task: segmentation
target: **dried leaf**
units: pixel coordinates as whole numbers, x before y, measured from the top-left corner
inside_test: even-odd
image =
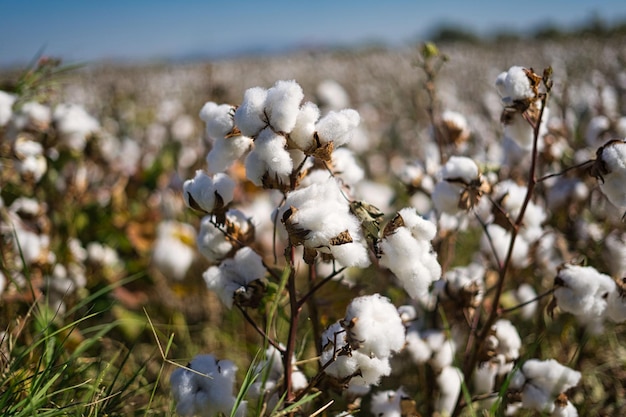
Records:
[[[337,235],[337,236],[330,239],[329,241],[330,245],[335,246],[341,245],[354,242],[348,230],[345,230]]]

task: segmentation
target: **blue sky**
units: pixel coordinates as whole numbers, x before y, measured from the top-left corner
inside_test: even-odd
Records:
[[[424,1],[342,0],[288,1],[201,0],[181,1],[149,0],[124,1],[120,0],[97,1],[83,0],[0,0],[0,66],[26,63],[43,47],[46,54],[60,57],[66,62],[87,62],[102,59],[141,60],[187,56],[191,54],[227,54],[247,50],[267,49],[274,50],[285,46],[338,44],[353,45],[369,41],[397,45],[424,37],[428,30],[443,22],[458,24],[481,33],[488,33],[503,28],[522,31],[550,22],[565,27],[582,23],[595,15],[610,23],[618,19],[626,19],[626,0],[591,1],[587,0],[530,0],[508,1],[434,0]]]

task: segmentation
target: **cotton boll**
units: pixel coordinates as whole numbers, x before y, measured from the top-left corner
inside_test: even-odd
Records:
[[[166,221],[159,224],[157,228],[157,237],[153,246],[151,259],[152,263],[166,278],[178,281],[183,280],[194,259],[194,251],[192,246],[196,236],[196,230],[189,224],[172,221]]]
[[[537,294],[535,290],[531,285],[527,284],[521,284],[514,292],[514,296],[518,303],[518,304],[529,303],[520,308],[521,315],[525,320],[529,320],[535,315],[538,305],[538,301],[528,302],[532,300],[536,300]]]
[[[17,159],[15,165],[16,168],[23,178],[30,179],[37,183],[43,176],[47,170],[47,160],[43,154],[44,150],[41,143],[31,140],[25,136],[19,136],[14,143],[14,152]]]
[[[578,384],[581,377],[580,372],[571,369],[560,364],[556,361],[552,359],[542,361],[535,359],[530,359],[523,364],[513,375],[510,382],[509,388],[521,391],[522,407],[533,409],[540,412],[554,412],[558,402],[557,397],[561,394]]]
[[[85,148],[87,137],[97,132],[100,128],[99,122],[85,111],[82,106],[69,104],[61,104],[54,109],[53,117],[57,132],[59,134],[60,142],[72,150],[80,152]]]
[[[497,340],[497,346],[495,350],[496,355],[501,355],[505,364],[511,364],[512,369],[512,363],[519,358],[519,354],[522,344],[521,338],[514,325],[509,320],[501,319],[496,322],[492,328],[495,332],[495,337]],[[504,373],[501,369],[500,374],[506,373],[511,369],[507,369]]]
[[[441,113],[442,125],[446,133],[447,138],[450,142],[458,146],[468,140],[470,133],[467,120],[463,114],[450,110],[446,110]]]
[[[402,388],[400,388],[396,391],[391,390],[376,392],[371,396],[370,411],[374,416],[381,417],[401,417],[402,415],[401,400],[409,398]]]
[[[503,102],[507,105],[511,104],[515,101],[533,98],[534,94],[525,68],[520,66],[513,66],[507,71],[500,74],[496,80],[496,86]]]
[[[424,298],[427,294],[430,283],[439,278],[431,273],[415,254],[424,252],[424,245],[414,239],[409,230],[405,228],[400,228],[394,233],[381,240],[380,247],[382,254],[380,260],[380,265],[391,270],[400,281],[403,287],[412,299],[417,300]]]
[[[458,179],[468,184],[479,177],[479,169],[475,161],[467,157],[451,156],[444,166],[441,171],[441,177],[445,180],[449,180]]]
[[[12,125],[16,130],[20,130],[28,128],[35,129],[41,131],[47,130],[53,118],[51,109],[48,106],[32,101],[23,104],[20,109],[13,113],[12,121]],[[62,109],[67,109],[69,105],[63,105]]]
[[[343,182],[346,186],[351,186],[361,181],[364,177],[364,171],[357,163],[352,151],[346,148],[341,148],[334,151],[332,155],[332,160],[333,170],[336,174]]]
[[[594,117],[590,120],[585,133],[585,141],[588,147],[594,148],[598,148],[607,142],[606,133],[608,133],[611,128],[611,123],[608,117],[603,115],[599,115]]]
[[[345,109],[338,112],[332,111],[330,112],[319,120],[316,125],[316,130],[319,137],[320,143],[324,144],[330,142],[334,143],[335,148],[340,146],[349,142],[351,138],[350,132],[357,127],[360,121],[360,116],[354,109]]]
[[[176,368],[170,378],[170,383],[172,394],[177,405],[176,410],[179,415],[186,416],[202,415],[206,416],[229,415],[236,402],[233,392],[237,367],[229,360],[218,360],[212,355],[196,355],[189,364],[187,368]],[[242,401],[233,415],[239,417],[245,416],[246,402]]]
[[[412,305],[402,305],[397,308],[399,314],[402,321],[405,326],[408,326],[412,321],[417,320],[418,314],[416,308]]]
[[[346,333],[340,323],[336,322],[328,328],[322,335],[322,353],[320,357],[320,364],[323,366],[330,363],[324,370],[325,373],[337,379],[342,380],[347,378],[351,378],[350,383],[351,390],[359,387],[366,388],[370,385],[377,384],[382,376],[390,375],[391,369],[388,358],[376,358],[362,353],[358,350],[352,350],[349,356],[344,353],[339,355],[334,359],[336,352],[342,349],[347,344]]]
[[[542,361],[534,359],[530,359],[524,363],[521,369],[526,379],[526,386],[529,381],[535,386],[551,394],[553,398],[560,393],[562,393],[577,385],[581,377],[581,373],[562,365],[553,359],[546,360]]]
[[[347,331],[348,340],[353,349],[357,349],[368,356],[385,357],[390,356],[392,352],[396,352],[402,349],[405,339],[405,329],[396,308],[387,298],[374,294],[375,295],[356,297],[348,307],[342,325]]]
[[[477,307],[482,300],[484,289],[484,280],[485,268],[481,265],[477,263],[472,263],[465,267],[456,267],[450,270],[445,273],[442,280],[438,281],[439,285],[435,286],[434,292],[440,300],[451,300],[456,308]]]
[[[609,142],[598,150],[598,161],[594,167],[599,171],[596,175],[601,179],[599,186],[601,190],[611,203],[622,210],[626,210],[626,187],[623,186],[626,184],[626,141],[622,140],[617,140]]]
[[[429,241],[435,238],[437,232],[436,225],[432,222],[424,218],[417,213],[417,211],[411,208],[403,208],[398,213],[402,218],[405,227],[409,229],[413,237],[418,240],[424,240]]]
[[[436,411],[443,415],[451,415],[456,405],[457,400],[461,390],[461,385],[463,381],[463,374],[457,367],[447,366],[441,370],[440,374],[436,378],[439,389],[439,397],[436,402],[435,407]]]
[[[402,225],[394,230],[386,229],[385,234],[380,243],[381,252],[380,265],[390,269],[400,281],[407,292],[414,299],[423,299],[427,294],[430,284],[441,277],[441,267],[437,261],[437,256],[430,242],[436,234],[436,226],[431,222],[419,216],[415,210],[410,208],[400,210],[393,222]]]
[[[279,211],[278,216],[289,235],[291,243],[295,245],[303,245],[307,248],[312,250],[330,254],[340,263],[345,266],[367,266],[370,262],[360,224],[356,217],[351,214],[348,203],[342,194],[336,179],[329,177],[326,173],[320,172],[318,182],[313,182],[304,187],[289,193],[285,203]]]
[[[595,268],[572,265],[568,264],[561,269],[555,279],[554,284],[555,285],[554,296],[560,309],[573,314],[583,323],[595,322],[595,320],[602,320],[606,312],[607,306],[607,297],[616,290],[615,283],[609,276],[599,273]]]
[[[208,213],[213,213],[216,209],[220,209],[232,201],[234,191],[235,183],[230,177],[222,173],[218,173],[211,177],[206,174],[201,170],[197,170],[194,178],[185,181],[183,185],[183,195],[186,205],[191,208],[203,210]],[[220,200],[216,198],[218,195]]]
[[[419,365],[427,362],[433,356],[433,352],[430,346],[422,337],[419,331],[414,329],[410,329],[406,335],[406,342],[405,349],[409,354],[414,363]]]
[[[541,389],[531,384],[525,385],[522,395],[522,406],[525,408],[533,409],[538,411],[551,413],[554,409],[554,404],[552,400],[549,392]]]
[[[216,292],[221,300],[228,308],[232,308],[233,300],[234,296],[237,291],[246,291],[248,284],[253,281],[261,279],[265,276],[266,271],[261,258],[250,247],[245,247],[238,250],[234,257],[226,259],[218,266],[213,266],[209,268],[203,273],[203,277],[209,290]]]
[[[252,139],[245,136],[236,136],[228,138],[217,138],[214,142],[210,152],[206,155],[207,171],[211,174],[222,172],[229,168],[233,163],[244,155],[252,145]]]
[[[235,125],[234,119],[235,107],[231,105],[225,104],[219,105],[213,102],[206,102],[200,111],[199,116],[206,124],[206,133],[209,138],[214,141],[218,139],[222,139],[231,133],[232,133]]]
[[[364,354],[357,350],[358,351],[352,352],[353,358],[356,360],[359,373],[352,378],[350,382],[351,384],[362,385],[379,385],[381,377],[390,375],[391,371],[391,368],[388,357],[379,358],[377,357],[371,357],[368,355]]]
[[[491,224],[487,226],[486,231],[481,237],[480,246],[482,252],[496,263],[500,262],[504,262],[508,249],[510,245],[511,237],[510,233],[503,228],[495,224]],[[529,244],[524,239],[518,236],[514,244],[511,261],[514,266],[519,267],[525,267],[528,263]],[[497,256],[497,262],[494,258],[494,251]]]
[[[484,394],[493,392],[495,384],[495,380],[498,373],[498,366],[490,361],[488,361],[479,364],[475,370],[472,377],[473,387],[475,394]]]
[[[605,248],[603,252],[605,262],[606,262],[610,272],[613,277],[626,277],[626,233],[621,233],[616,230],[614,230],[606,236],[603,243]]]
[[[328,110],[339,110],[348,107],[350,104],[350,99],[346,91],[339,83],[334,80],[327,79],[320,82],[316,89],[316,96],[318,101],[321,106]]]
[[[555,407],[550,417],[578,417],[578,413],[576,408],[571,402],[567,401],[565,405],[559,404],[555,404]]]
[[[368,252],[368,249],[364,240],[359,237],[359,240],[346,244],[337,245],[331,246],[330,250],[328,251],[338,263],[344,266],[349,267],[365,268],[371,264]],[[358,236],[358,231],[353,230],[351,235]],[[326,252],[325,248],[321,248],[319,252]]]
[[[234,119],[235,124],[240,130],[243,136],[255,137],[260,131],[266,127],[268,122],[265,117],[264,112],[264,108],[267,95],[267,90],[259,87],[248,88],[244,93],[243,99],[240,105],[235,112]]]
[[[16,100],[16,96],[0,90],[0,127],[6,126],[11,118],[13,113],[12,108]]]
[[[335,356],[342,348],[348,344],[346,337],[346,333],[339,321],[329,326],[323,333],[321,339],[321,344],[322,352],[320,356],[320,364],[324,369],[325,373],[338,379],[343,379],[352,375],[357,371],[358,367],[356,360],[353,360],[352,356],[343,354],[339,355],[335,358]]]
[[[319,118],[320,114],[319,108],[313,102],[306,102],[301,107],[298,112],[295,125],[288,136],[300,150],[307,151],[316,146],[314,142],[314,135],[316,127],[315,125]]]
[[[273,132],[270,128],[266,128],[259,133],[253,149],[248,155],[245,162],[247,178],[256,185],[263,186],[264,177],[272,181],[278,178],[278,182],[284,183],[288,183],[288,179],[293,169],[293,162],[288,151],[285,149],[286,141],[284,137]]]
[[[304,96],[302,89],[298,83],[293,80],[289,81],[277,81],[275,85],[267,91],[265,103],[265,110],[270,125],[275,131],[287,133],[291,131],[295,126],[299,111],[300,104]]]
[[[203,256],[211,262],[219,262],[231,252],[236,246],[236,242],[231,238],[226,236],[223,231],[217,228],[214,224],[214,220],[212,216],[206,216],[202,219],[196,242],[197,247]],[[250,232],[252,227],[249,220],[242,212],[233,209],[226,212],[226,220],[228,227],[237,231],[237,237],[244,236]]]

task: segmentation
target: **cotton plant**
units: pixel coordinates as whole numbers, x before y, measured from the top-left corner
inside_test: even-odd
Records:
[[[483,143],[510,155],[494,163],[474,157],[467,120],[459,113],[443,112],[441,120],[451,142],[439,149],[431,142],[424,154],[442,157],[423,162],[406,163],[398,156],[382,165],[392,168],[406,188],[406,193],[380,192],[366,186],[365,172],[376,171],[375,163],[362,170],[356,156],[347,146],[356,135],[361,118],[357,111],[307,102],[302,88],[294,81],[279,81],[269,88],[256,87],[245,90],[241,105],[206,103],[200,113],[211,146],[205,167],[183,185],[185,204],[203,214],[196,245],[211,265],[202,277],[227,308],[237,306],[252,324],[266,293],[266,281],[286,280],[277,297],[285,302],[288,339],[284,345],[256,325],[255,330],[270,344],[265,361],[254,370],[264,378],[253,385],[253,395],[271,397],[270,405],[278,405],[280,393],[290,403],[317,388],[322,374],[349,400],[366,396],[383,378],[395,374],[400,352],[412,366],[428,366],[437,385],[429,407],[444,416],[459,412],[461,386],[466,382],[471,395],[496,396],[504,381],[517,378],[519,383],[512,386],[524,407],[566,416],[575,411],[564,393],[577,382],[544,390],[534,398],[535,376],[532,365],[515,372],[515,364],[525,352],[516,320],[531,320],[546,295],[553,293],[556,307],[576,315],[583,325],[622,321],[626,314],[623,291],[609,276],[589,283],[568,266],[558,272],[553,289],[538,290],[547,280],[534,283],[526,275],[536,265],[541,272],[553,271],[569,257],[557,243],[562,236],[544,226],[555,221],[551,212],[583,204],[591,194],[584,180],[555,175],[539,178],[540,170],[562,169],[561,162],[574,151],[554,138],[557,121],[549,126],[546,102],[553,84],[548,70],[541,77],[528,68],[512,67],[497,78],[504,134],[499,143]],[[360,289],[363,277],[377,274],[385,268],[405,292],[393,294],[412,307],[397,309],[384,295],[361,295],[350,302],[344,316],[322,331],[318,329],[318,375],[307,379],[292,365],[304,307],[314,304],[315,292],[330,280]],[[621,158],[619,141],[598,150],[593,170],[610,202],[615,205]],[[474,256],[472,262],[459,265],[445,245],[465,229],[441,221],[441,215],[472,217],[466,225],[484,259]],[[371,394],[372,408],[385,415],[403,414],[402,407],[422,407],[395,390]],[[263,209],[254,209],[254,201],[245,201],[244,190],[263,202]],[[530,161],[529,166],[511,166],[513,154]],[[264,243],[257,245],[259,225],[265,225]],[[274,268],[262,249],[274,251]],[[525,276],[514,282],[511,269]],[[445,155],[452,148],[467,155]],[[396,206],[408,200],[411,206],[397,210]],[[603,231],[599,225],[595,238],[602,239]],[[359,268],[369,271],[360,277]],[[546,187],[534,187],[545,180]],[[487,150],[480,157],[493,155]],[[307,279],[308,289],[300,286]]]

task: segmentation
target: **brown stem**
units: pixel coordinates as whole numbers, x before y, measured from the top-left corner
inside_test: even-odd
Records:
[[[542,182],[550,178],[563,175],[568,172],[576,169],[583,168],[595,162],[595,160],[588,160],[584,162],[567,168],[557,173],[554,173],[546,175],[541,177],[536,180],[537,183]]]
[[[242,313],[247,322],[262,336],[264,340],[268,340],[266,341],[282,353],[285,350],[279,344],[267,335],[247,312],[243,307],[236,303],[235,304]]]
[[[477,337],[473,340],[473,345],[468,348],[472,352],[471,359],[464,368],[464,376],[466,381],[470,380],[473,370],[477,363],[480,349],[489,334],[491,328],[499,316],[499,312],[498,307],[503,290],[506,276],[512,261],[513,248],[521,227],[526,210],[532,198],[535,186],[537,182],[536,174],[538,155],[538,147],[539,131],[544,112],[549,95],[549,90],[541,96],[541,108],[536,122],[532,124],[533,128],[533,144],[531,156],[531,165],[529,170],[529,174],[527,192],[511,232],[511,237],[507,253],[503,264],[499,269],[498,280],[496,286],[496,292],[493,298],[492,305],[486,321]],[[459,401],[452,416],[458,416],[460,412]]]
[[[334,278],[345,270],[347,268],[343,267],[338,270],[334,272],[320,281],[319,281],[312,287],[309,290],[298,302],[298,304],[300,307],[304,305],[311,296],[325,284]]]
[[[319,315],[317,305],[314,297],[305,295],[309,319],[311,321],[313,330],[313,340],[315,341],[316,351],[316,355],[319,356],[321,355],[321,344],[316,342],[320,339],[322,329],[320,328]],[[309,294],[314,286],[317,278],[317,273],[316,266],[316,264],[309,265],[309,279],[308,283],[309,289]],[[300,305],[304,301],[299,300]]]
[[[500,310],[499,312],[499,316],[503,316],[504,315],[515,311],[525,306],[534,302],[536,302],[545,297],[553,293],[554,292],[554,288],[551,289],[529,300],[512,307],[505,309]]]
[[[295,268],[295,248],[292,244],[289,249],[290,257],[290,271],[287,283],[287,287],[289,296],[290,310],[290,316],[289,331],[286,349],[283,354],[283,362],[285,374],[285,384],[284,389],[286,394],[285,398],[287,403],[291,403],[295,397],[292,388],[292,357],[294,356],[297,336],[297,332],[299,317],[302,307],[298,302],[297,298]]]

